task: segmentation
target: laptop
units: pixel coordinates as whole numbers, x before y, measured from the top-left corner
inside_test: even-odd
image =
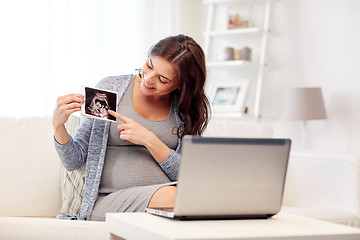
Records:
[[[291,139],[259,138],[218,138],[186,136],[183,138],[182,157],[178,174],[177,191],[174,208],[168,209],[147,208],[146,212],[157,215],[184,220],[203,219],[263,219],[271,217],[279,212],[281,207],[290,149]]]

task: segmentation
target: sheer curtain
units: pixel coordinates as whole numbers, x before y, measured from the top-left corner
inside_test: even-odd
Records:
[[[101,78],[111,75],[135,73],[134,69],[142,66],[145,60],[148,48],[156,41],[161,38],[176,33],[176,27],[175,12],[179,1],[158,0],[133,0],[129,1],[111,0],[0,0],[0,28],[2,32],[0,42],[0,75],[2,92],[0,96],[2,107],[1,116],[23,117],[28,116],[42,116],[51,115],[55,105],[57,96],[80,91],[82,85],[94,86]]]

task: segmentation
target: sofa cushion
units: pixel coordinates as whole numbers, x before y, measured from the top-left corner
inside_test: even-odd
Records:
[[[281,210],[282,211],[290,213],[297,215],[313,218],[321,220],[354,227],[360,227],[360,220],[357,216],[350,212],[341,209],[325,207],[295,207],[283,206]]]
[[[234,120],[229,120],[213,119],[210,120],[206,129],[203,136],[208,137],[230,137],[253,138],[273,138],[273,128],[267,124],[243,122]]]
[[[35,218],[13,217],[0,217],[0,239],[5,240],[34,240],[49,239],[54,240],[75,239],[79,240],[83,239],[90,240],[102,240],[109,239],[109,234],[106,229],[106,222],[84,221],[61,220],[52,218]]]
[[[0,131],[2,136],[0,139],[1,152],[0,150],[0,183],[1,181],[0,190],[1,194],[0,203],[0,216],[56,216],[61,206],[60,185],[60,161],[55,150],[53,143],[53,132],[51,117],[38,117],[14,118],[0,117]]]
[[[348,153],[340,153],[325,151],[304,150],[300,151],[291,151],[290,156],[284,192],[284,198],[283,202],[285,206],[291,206],[317,208],[342,209],[355,215],[360,219],[360,158]]]

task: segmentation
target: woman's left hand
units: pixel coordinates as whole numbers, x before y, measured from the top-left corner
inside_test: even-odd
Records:
[[[120,139],[122,140],[126,140],[133,143],[138,145],[142,145],[146,146],[153,137],[155,135],[150,131],[132,119],[131,119],[111,110],[108,110],[108,113],[115,117],[124,123],[118,125],[118,130],[120,133]]]

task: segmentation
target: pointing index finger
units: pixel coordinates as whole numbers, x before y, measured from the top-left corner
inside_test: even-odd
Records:
[[[124,116],[114,111],[110,110],[108,110],[108,113],[115,117],[116,118],[120,120],[124,123],[128,122],[130,119],[131,121],[131,119]]]

